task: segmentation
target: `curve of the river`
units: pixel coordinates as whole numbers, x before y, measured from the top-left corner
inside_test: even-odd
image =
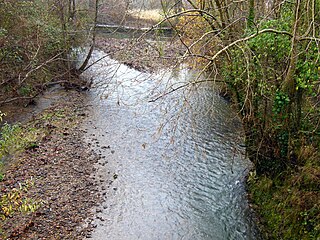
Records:
[[[259,239],[258,235],[246,197],[243,181],[251,166],[249,161],[244,157],[241,136],[241,124],[227,102],[216,94],[212,83],[192,84],[182,88],[187,83],[198,79],[197,74],[185,69],[163,71],[156,74],[148,74],[137,71],[106,57],[105,57],[87,71],[86,76],[94,79],[94,87],[90,92],[89,100],[92,107],[91,115],[86,138],[100,155],[105,163],[100,166],[100,174],[112,175],[115,179],[107,192],[102,212],[98,213],[97,226],[92,235],[93,239],[127,240],[180,239]],[[103,52],[94,51],[92,62],[104,56]]]

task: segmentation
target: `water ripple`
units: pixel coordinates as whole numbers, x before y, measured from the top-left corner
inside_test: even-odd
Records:
[[[99,145],[110,145],[110,149],[102,149],[98,146],[94,147],[109,162],[102,171],[116,172],[118,177],[111,186],[117,190],[110,190],[105,202],[105,208],[102,215],[106,220],[99,223],[93,235],[94,239],[130,240],[141,239],[145,240],[162,239],[218,239],[259,239],[245,196],[243,181],[246,172],[250,167],[250,163],[245,159],[239,146],[241,139],[241,130],[239,121],[226,102],[217,95],[210,84],[194,89],[187,89],[183,92],[189,96],[186,103],[178,92],[173,95],[167,95],[156,102],[150,104],[149,100],[162,93],[172,86],[181,84],[194,77],[192,71],[182,69],[175,77],[169,71],[152,75],[136,71],[107,58],[86,72],[87,75],[94,78],[96,88],[91,93],[90,99],[92,106],[92,121],[95,127],[88,130],[88,141],[94,136]],[[97,59],[105,54],[96,50],[93,56]]]

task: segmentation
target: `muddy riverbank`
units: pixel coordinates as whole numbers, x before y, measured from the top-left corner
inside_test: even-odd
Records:
[[[33,212],[22,213],[18,210],[1,222],[0,239],[81,239],[91,233],[90,216],[93,216],[93,209],[100,202],[103,192],[98,188],[99,178],[95,174],[95,165],[100,157],[92,152],[83,141],[83,134],[85,130],[80,129],[81,124],[87,119],[86,94],[74,91],[62,92],[59,100],[42,112],[35,116],[21,127],[25,131],[34,131],[30,129],[39,129],[37,140],[33,145],[13,157],[6,168],[4,180],[0,182],[1,196],[12,192],[12,188],[18,189],[27,182],[32,182],[31,186],[21,193],[21,199],[29,199],[42,202],[41,208]]]

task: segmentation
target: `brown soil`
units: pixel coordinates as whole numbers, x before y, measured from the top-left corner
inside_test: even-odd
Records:
[[[83,93],[68,91],[59,102],[34,118],[26,127],[42,128],[43,132],[36,147],[30,148],[16,156],[12,160],[6,171],[5,178],[0,184],[1,196],[14,188],[18,188],[19,184],[29,179],[33,179],[34,185],[30,190],[24,193],[25,197],[44,201],[43,205],[34,213],[25,214],[17,213],[0,223],[1,230],[0,239],[81,239],[90,234],[92,227],[88,218],[93,215],[93,209],[102,199],[98,189],[98,180],[94,173],[98,158],[83,141],[83,132],[79,127],[86,117],[85,97]],[[53,116],[49,120],[44,116]]]

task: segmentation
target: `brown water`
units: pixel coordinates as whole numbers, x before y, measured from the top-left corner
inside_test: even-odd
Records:
[[[0,107],[0,110],[6,114],[3,118],[3,122],[13,123],[22,122],[26,122],[32,118],[35,115],[43,111],[63,97],[64,95],[69,94],[59,85],[55,85],[47,90],[40,96],[34,99],[34,104],[23,106],[14,102],[11,104],[7,104]]]
[[[156,74],[148,74],[139,72],[108,58],[105,58],[85,73],[86,76],[94,79],[94,87],[89,94],[89,105],[92,105],[91,120],[87,125],[86,139],[101,156],[104,163],[98,170],[108,178],[113,175],[115,179],[109,188],[106,184],[107,192],[103,205],[103,211],[97,214],[96,227],[92,235],[93,239],[131,240],[140,239],[146,240],[161,239],[238,239],[260,239],[247,200],[244,185],[244,179],[251,166],[250,162],[245,158],[242,143],[241,123],[226,101],[217,95],[212,84],[208,83],[180,89],[164,96],[154,102],[150,101],[197,78],[197,74],[184,69],[162,71]],[[94,51],[92,62],[103,56],[104,52]]]

